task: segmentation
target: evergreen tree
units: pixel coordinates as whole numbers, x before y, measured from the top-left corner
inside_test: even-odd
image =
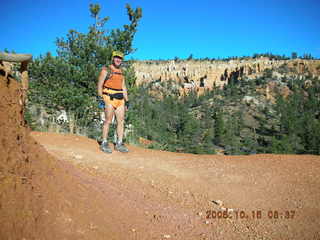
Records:
[[[216,111],[214,117],[215,122],[214,123],[214,143],[217,145],[221,145],[223,142],[223,137],[225,133],[225,128],[224,124],[223,115],[221,111]]]
[[[123,29],[115,29],[111,30],[109,35],[104,27],[109,17],[100,18],[99,15],[101,7],[97,4],[90,4],[89,8],[91,15],[94,19],[94,24],[89,27],[88,33],[82,33],[71,29],[65,38],[58,38],[56,41],[58,55],[55,57],[49,53],[36,59],[30,66],[30,75],[31,79],[30,86],[30,99],[33,104],[38,103],[53,111],[60,109],[66,110],[68,115],[73,117],[74,124],[83,127],[92,121],[92,117],[96,109],[96,93],[97,77],[99,69],[102,65],[110,64],[111,60],[111,55],[113,50],[120,50],[126,55],[133,52],[132,43],[135,34],[137,30],[137,24],[142,16],[142,12],[141,8],[133,9],[128,4],[126,7],[130,23],[123,26]],[[125,72],[129,87],[134,85],[132,74],[130,67]]]
[[[297,52],[292,52],[291,55],[291,59],[296,59],[298,56]]]

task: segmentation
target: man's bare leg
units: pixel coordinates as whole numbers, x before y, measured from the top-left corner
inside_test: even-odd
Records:
[[[125,110],[125,106],[123,105],[119,107],[115,110],[115,112],[117,123],[117,131],[118,141],[121,142],[123,141],[124,129],[124,122]]]
[[[105,111],[105,121],[103,127],[102,139],[103,141],[107,141],[109,131],[109,127],[112,122],[112,121],[114,114],[114,109],[112,105],[110,104],[106,104]]]
[[[123,104],[122,106],[118,107],[115,111],[115,113],[117,121],[117,128],[118,140],[116,144],[116,150],[120,151],[121,152],[128,152],[128,149],[123,144],[124,127],[124,123],[125,107]]]
[[[108,137],[109,127],[112,121],[112,119],[114,115],[114,109],[112,105],[110,104],[106,104],[105,111],[105,121],[104,123],[102,136],[103,140],[100,146],[100,148],[103,152],[108,153],[112,153],[112,151],[108,144],[107,139]]]

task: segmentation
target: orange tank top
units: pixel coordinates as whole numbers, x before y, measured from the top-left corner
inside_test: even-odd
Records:
[[[116,68],[112,65],[109,66],[110,72],[110,77],[104,81],[104,87],[115,89],[117,89],[121,90],[122,88],[123,80],[123,76],[122,72],[120,68]]]

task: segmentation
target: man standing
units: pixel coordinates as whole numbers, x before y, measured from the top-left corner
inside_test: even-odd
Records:
[[[128,97],[127,90],[124,77],[121,69],[121,65],[123,58],[123,53],[115,50],[112,54],[112,63],[109,67],[103,66],[98,78],[98,95],[104,99],[105,105],[105,121],[103,126],[102,141],[100,148],[103,152],[112,153],[112,151],[107,141],[109,129],[111,123],[114,115],[116,116],[117,124],[117,134],[118,138],[115,146],[115,150],[122,152],[128,152],[127,147],[123,143],[124,126],[125,106],[125,101],[129,102],[128,101]]]

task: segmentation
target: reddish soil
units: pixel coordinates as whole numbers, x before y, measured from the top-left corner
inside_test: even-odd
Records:
[[[106,154],[100,151],[96,141],[81,136],[34,132],[30,133],[23,120],[21,104],[19,102],[20,85],[14,81],[0,77],[0,214],[0,239],[143,239],[179,239],[183,240],[208,239],[262,239],[266,240],[309,239],[320,239],[320,175],[320,157],[309,155],[268,155],[234,156],[196,155],[150,150],[129,146],[130,153],[124,154],[117,152]],[[227,218],[221,216],[225,208],[232,209]]]

